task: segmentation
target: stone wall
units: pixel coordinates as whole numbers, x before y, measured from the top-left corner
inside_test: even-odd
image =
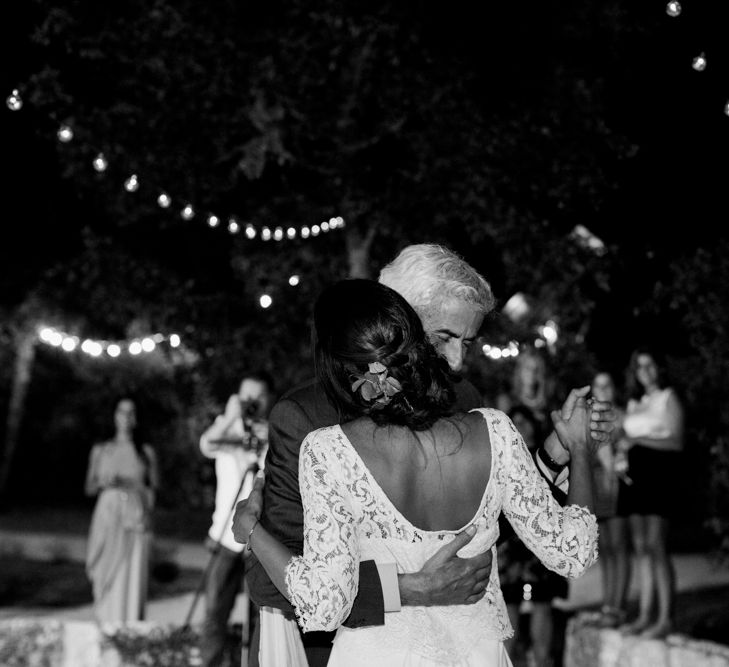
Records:
[[[729,667],[729,646],[707,641],[696,640],[684,635],[673,634],[661,640],[647,639],[623,634],[617,630],[601,628],[596,625],[596,621],[599,616],[594,613],[584,612],[573,616],[568,623],[565,641],[564,667]]]

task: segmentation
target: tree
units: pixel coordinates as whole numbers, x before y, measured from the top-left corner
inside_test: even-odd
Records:
[[[712,249],[702,248],[674,263],[666,280],[656,287],[657,308],[671,309],[676,323],[681,323],[685,329],[688,352],[673,357],[673,370],[687,403],[687,451],[686,472],[690,483],[686,485],[686,504],[693,509],[693,513],[705,518],[705,526],[714,537],[717,550],[726,560],[729,556],[729,441],[726,436],[729,420],[725,407],[729,399],[729,389],[726,380],[729,369],[729,319],[725,305],[729,296],[729,243],[723,241]]]
[[[100,179],[88,166],[98,149],[104,152],[117,172],[113,188],[101,188],[115,224],[190,227],[190,223],[162,213],[155,203],[158,188],[172,182],[173,210],[194,195],[200,212],[213,208],[223,217],[234,213],[242,222],[273,226],[343,215],[347,225],[339,272],[365,276],[397,247],[420,236],[447,241],[454,228],[464,229],[467,239],[489,237],[505,252],[518,255],[507,269],[519,268],[519,245],[525,226],[538,241],[570,232],[565,219],[596,203],[610,185],[596,155],[621,153],[622,147],[601,119],[600,84],[565,65],[552,71],[530,51],[493,67],[482,64],[508,45],[515,23],[513,11],[493,12],[488,23],[464,10],[458,23],[450,26],[440,10],[386,3],[375,4],[322,2],[314,8],[302,2],[251,9],[220,1],[204,10],[193,3],[131,3],[122,8],[98,8],[86,0],[77,0],[64,8],[48,7],[35,39],[51,60],[32,80],[32,103],[78,125],[77,155],[68,161],[68,174],[89,188]],[[576,39],[579,15],[563,25],[556,16],[524,37],[542,42],[563,37],[583,49],[590,36]],[[473,62],[473,43],[461,49],[451,41],[468,20],[476,21],[487,39],[482,61]],[[271,252],[269,244],[237,237],[235,255],[268,255],[264,271],[270,273],[283,253]],[[140,174],[140,191],[131,198],[119,185],[125,174]],[[514,82],[529,75],[531,85],[514,97]],[[535,66],[543,73],[544,81],[534,77]],[[333,248],[324,242],[320,258]]]
[[[446,11],[430,4],[306,2],[245,6],[225,0],[205,4],[164,0],[108,5],[76,0],[59,7],[48,0],[36,0],[32,36],[36,68],[22,92],[36,118],[51,119],[44,131],[53,136],[62,122],[74,127],[74,140],[57,144],[64,177],[79,193],[79,220],[63,219],[69,227],[88,227],[96,240],[93,252],[82,236],[56,272],[57,286],[47,292],[66,311],[81,314],[93,304],[92,326],[104,336],[124,331],[132,321],[160,322],[181,329],[199,354],[198,370],[214,394],[228,393],[239,370],[261,359],[285,387],[311,373],[308,333],[311,303],[322,284],[346,275],[371,276],[405,244],[424,240],[444,242],[458,250],[492,281],[501,302],[520,289],[540,301],[534,324],[556,317],[562,330],[561,351],[576,345],[580,356],[597,296],[604,292],[613,254],[593,255],[571,237],[574,224],[599,219],[603,201],[614,192],[612,166],[629,148],[605,120],[605,81],[587,67],[617,39],[617,29],[597,34],[591,26],[613,9],[537,7],[525,22],[518,7],[491,7],[488,19],[464,7]],[[261,228],[309,225],[341,214],[347,226],[314,239],[271,242],[206,228],[208,212]],[[108,158],[108,170],[98,173],[90,165],[100,151]],[[264,290],[274,298],[273,308],[261,310],[255,300]],[[132,174],[138,174],[139,190],[128,193],[121,185]],[[196,204],[193,220],[182,219],[179,209],[188,201]],[[107,308],[116,289],[131,305]],[[120,261],[125,268],[116,278],[100,269]],[[162,190],[173,200],[166,210],[156,203]],[[124,281],[151,288],[123,292]],[[288,285],[292,274],[302,276],[299,286]],[[85,279],[63,280],[76,272]]]

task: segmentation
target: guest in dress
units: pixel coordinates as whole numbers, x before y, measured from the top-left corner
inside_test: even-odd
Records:
[[[153,448],[134,439],[137,419],[135,402],[128,398],[122,398],[116,405],[114,415],[115,433],[111,439],[94,445],[90,453],[85,485],[86,495],[98,496],[90,525],[86,563],[86,572],[92,584],[95,612],[98,622],[125,623],[144,619],[147,596],[151,533],[151,518],[158,481],[157,463]]]
[[[630,567],[627,518],[617,514],[617,508],[619,481],[621,477],[629,484],[629,479],[625,473],[626,463],[624,452],[618,450],[617,444],[622,434],[622,422],[624,415],[623,403],[618,397],[616,384],[612,373],[603,370],[594,374],[591,385],[591,394],[595,399],[612,403],[616,418],[616,427],[608,441],[600,444],[594,462],[593,479],[595,494],[596,513],[599,527],[599,561],[602,578],[603,599],[599,624],[603,627],[615,627],[624,621],[627,590]]]
[[[628,459],[627,480],[621,478],[618,499],[618,515],[628,517],[635,560],[634,572],[638,579],[639,599],[638,617],[622,629],[649,638],[663,637],[671,630],[674,592],[674,572],[667,546],[669,522],[677,501],[682,453],[684,445],[684,410],[675,390],[669,385],[661,358],[653,349],[641,348],[634,351],[630,360],[626,383],[630,397],[623,422],[624,437],[620,441],[621,448],[627,451]]]
[[[468,412],[454,412],[454,390],[448,364],[427,340],[419,316],[397,292],[372,280],[345,280],[324,290],[315,308],[317,374],[327,393],[339,408],[341,423],[312,431],[305,439],[299,459],[299,481],[304,510],[304,554],[296,557],[258,522],[260,493],[239,504],[233,524],[248,535],[246,542],[283,595],[290,599],[304,632],[337,629],[328,667],[368,665],[416,665],[510,666],[503,642],[512,632],[499,582],[498,566],[492,563],[484,591],[476,590],[470,604],[426,607],[404,606],[397,614],[385,614],[384,625],[353,628],[342,626],[358,593],[359,565],[364,558],[396,563],[398,572],[417,572],[431,555],[465,529],[473,538],[461,552],[464,557],[490,549],[495,558],[499,513],[503,511],[521,539],[552,569],[565,576],[578,577],[596,558],[597,522],[590,510],[592,495],[588,442],[588,411],[582,397],[567,421],[557,411],[550,415],[569,453],[570,481],[566,507],[557,504],[511,420],[500,410],[481,408]]]

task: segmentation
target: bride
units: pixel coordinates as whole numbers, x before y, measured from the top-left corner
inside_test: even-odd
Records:
[[[346,279],[329,287],[320,296],[314,309],[317,374],[341,413],[341,423],[311,432],[301,447],[299,475],[304,512],[304,555],[296,557],[258,523],[259,508],[251,503],[238,503],[236,522],[247,537],[247,548],[254,552],[279,590],[291,601],[303,631],[337,630],[329,665],[511,665],[502,642],[513,634],[500,588],[495,549],[499,514],[503,513],[524,543],[552,570],[566,577],[578,577],[596,559],[597,525],[593,512],[587,436],[588,420],[584,399],[567,422],[554,412],[553,421],[570,453],[570,484],[566,507],[557,504],[511,420],[500,410],[483,408],[466,413],[452,412],[454,394],[447,365],[427,340],[418,315],[398,293],[375,281]],[[468,556],[491,549],[494,556],[489,581],[470,604],[458,606],[403,607],[399,613],[386,614],[385,625],[352,629],[341,626],[356,596],[360,560],[396,563],[399,572],[416,572],[435,551],[465,529],[474,536],[458,555]]]

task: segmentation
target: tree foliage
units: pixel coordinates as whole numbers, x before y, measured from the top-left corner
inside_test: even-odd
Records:
[[[201,4],[188,0],[137,0],[115,5],[78,0],[63,3],[35,0],[30,21],[33,70],[22,92],[42,131],[52,136],[61,122],[74,126],[74,141],[56,146],[64,180],[78,193],[78,220],[59,214],[59,222],[77,231],[76,245],[51,272],[44,267],[35,284],[46,313],[98,337],[128,336],[153,328],[177,329],[196,355],[195,376],[207,401],[222,400],[246,368],[262,365],[277,377],[279,391],[311,374],[309,331],[311,305],[322,284],[347,275],[371,276],[408,242],[437,241],[451,245],[491,280],[501,306],[515,291],[524,291],[537,305],[521,331],[499,323],[491,335],[528,337],[546,318],[556,319],[562,332],[557,351],[565,386],[578,379],[596,302],[608,292],[616,253],[594,254],[570,235],[576,223],[599,226],[617,187],[616,167],[634,148],[610,123],[607,110],[610,91],[606,79],[631,20],[615,13],[616,1],[597,8],[586,2],[531,8],[528,22],[521,6],[492,6],[486,15],[464,6],[445,8],[426,3],[304,1],[244,4],[221,0]],[[206,212],[262,227],[297,227],[341,215],[347,227],[313,239],[265,243],[205,227]],[[99,151],[109,159],[109,170],[98,174],[89,165]],[[121,185],[130,173],[139,174],[140,190],[128,194]],[[275,299],[272,309],[260,310],[255,300],[264,290]],[[189,222],[178,214],[188,200],[196,205],[196,216]],[[155,201],[161,189],[172,197],[172,207],[162,210]],[[291,274],[302,276],[298,288],[287,284]]]
[[[687,403],[689,416],[687,446],[690,457],[687,466],[696,473],[690,477],[696,482],[688,491],[705,513],[707,526],[715,537],[717,546],[725,558],[729,558],[729,440],[726,435],[729,428],[729,419],[725,407],[729,399],[729,388],[726,381],[729,371],[729,318],[726,308],[729,291],[729,243],[723,241],[712,249],[702,248],[673,263],[669,279],[658,288],[656,296],[662,305],[674,311],[677,321],[682,323],[688,337],[689,353],[673,359],[674,375],[681,379],[680,386]]]

